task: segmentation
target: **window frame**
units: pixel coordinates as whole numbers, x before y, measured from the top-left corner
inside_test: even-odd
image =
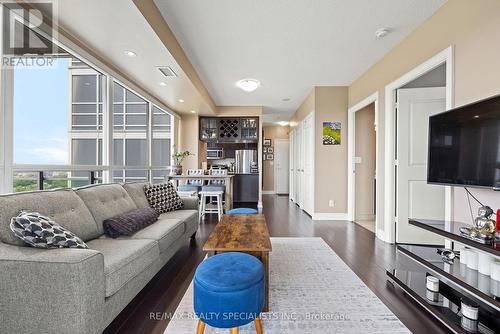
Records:
[[[96,139],[96,151],[99,155],[99,141],[102,140],[101,165],[93,166],[77,165],[73,164],[63,165],[15,164],[13,160],[13,97],[13,70],[6,68],[0,63],[0,101],[4,101],[0,106],[0,194],[13,192],[13,177],[15,172],[41,171],[45,172],[64,171],[102,171],[102,183],[108,183],[113,182],[113,169],[118,166],[113,166],[113,138],[115,131],[113,124],[114,119],[113,104],[113,84],[116,82],[147,102],[146,118],[147,166],[120,166],[119,168],[125,170],[147,170],[148,181],[153,182],[153,169],[163,169],[167,170],[168,166],[153,166],[151,157],[153,129],[152,118],[152,109],[153,105],[170,117],[170,125],[167,125],[172,153],[174,142],[174,118],[179,116],[166,107],[162,107],[160,102],[146,92],[142,94],[133,88],[134,84],[123,77],[118,73],[104,64],[98,59],[64,36],[59,35],[57,39],[51,38],[53,43],[64,50],[78,62],[71,60],[70,67],[83,72],[88,69],[82,65],[90,67],[92,71],[98,72],[96,83],[97,102],[78,102],[68,101],[68,131],[70,131],[68,151],[70,157],[72,157],[72,139]],[[83,105],[86,104],[96,104],[96,113],[88,113],[88,115],[96,116],[96,130],[74,130],[72,124],[73,114],[73,105]],[[126,102],[126,96],[124,96],[123,124],[124,132],[131,131],[125,128],[126,122],[126,116],[125,103],[134,104],[144,104],[140,102]],[[72,96],[73,80],[70,80],[70,96]],[[34,28],[42,35],[48,35],[38,28]],[[99,89],[102,89],[102,102],[99,98]],[[78,137],[73,137],[73,131],[78,131]],[[100,115],[102,119],[102,125],[98,125]],[[4,53],[0,44],[0,54]],[[87,115],[87,113],[78,113],[78,115]],[[99,156],[95,160],[99,162]],[[170,166],[173,159],[170,158]],[[142,115],[145,113],[136,113]]]

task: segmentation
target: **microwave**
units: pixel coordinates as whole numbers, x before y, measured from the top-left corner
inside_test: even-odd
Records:
[[[220,149],[208,149],[207,152],[207,159],[223,159],[224,157],[224,151],[221,147]]]

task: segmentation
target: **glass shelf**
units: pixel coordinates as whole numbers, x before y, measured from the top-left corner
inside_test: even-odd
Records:
[[[453,289],[442,281],[439,284],[439,293],[433,293],[427,290],[425,286],[427,273],[422,266],[422,271],[410,271],[395,269],[389,270],[386,272],[393,282],[401,288],[451,330],[455,333],[472,333],[491,334],[500,332],[500,319],[497,312],[487,307],[480,303],[479,321],[475,322],[461,316],[460,309],[460,298],[463,297],[458,291]]]
[[[437,248],[432,246],[398,245],[397,249],[414,260],[434,271],[435,271],[461,286],[466,290],[472,293],[500,311],[500,282],[493,280],[488,276],[480,273],[476,270],[472,270],[465,265],[459,262],[458,257],[451,263],[445,263],[442,259],[441,255],[437,254]]]
[[[415,219],[409,219],[409,224],[413,225],[432,232],[440,235],[452,240],[468,245],[472,247],[489,253],[495,256],[500,257],[500,240],[490,245],[480,243],[462,236],[460,233],[460,227],[471,227],[471,225],[459,222],[450,221],[450,222],[439,220]]]

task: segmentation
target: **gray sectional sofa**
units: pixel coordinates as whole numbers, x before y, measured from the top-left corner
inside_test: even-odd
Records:
[[[0,333],[100,333],[122,310],[183,245],[187,244],[189,238],[195,234],[198,228],[198,200],[184,200],[184,209],[162,214],[157,222],[131,236],[114,239],[105,236],[103,230],[103,220],[134,209],[149,206],[143,191],[144,183],[98,185],[81,188],[15,194],[0,196]],[[91,249],[38,249],[27,246],[10,231],[9,224],[12,217],[17,215],[20,210],[33,210],[49,216],[84,240]]]

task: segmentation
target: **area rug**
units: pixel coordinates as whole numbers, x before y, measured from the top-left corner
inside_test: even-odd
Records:
[[[411,333],[398,319],[374,294],[321,238],[272,238],[273,250],[270,257],[270,312],[262,314],[264,334],[294,334],[359,333],[363,332],[374,333]],[[193,290],[191,285],[180,303],[164,334],[196,334],[197,319],[193,312]],[[215,329],[207,326],[204,333],[210,334],[229,333],[227,329]],[[241,334],[256,333],[253,323],[240,328]]]

